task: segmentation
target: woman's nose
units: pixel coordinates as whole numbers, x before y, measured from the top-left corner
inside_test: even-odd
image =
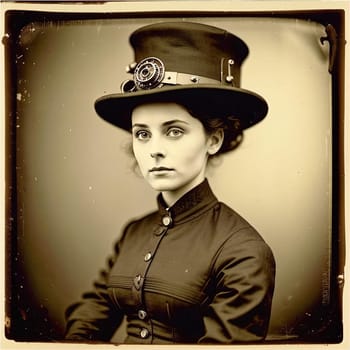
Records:
[[[156,151],[158,152],[154,152],[150,153],[150,156],[153,158],[164,158],[164,153],[162,152]]]
[[[150,156],[153,158],[163,158],[166,156],[166,152],[164,148],[164,145],[159,138],[154,137],[152,141],[152,143],[150,151]]]

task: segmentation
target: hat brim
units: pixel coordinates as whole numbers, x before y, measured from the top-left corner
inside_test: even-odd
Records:
[[[245,129],[251,127],[263,119],[266,115],[268,111],[268,107],[267,103],[262,97],[255,93],[250,91],[238,88],[203,84],[204,85],[179,85],[168,87],[157,88],[150,90],[143,90],[135,92],[105,95],[95,101],[95,109],[98,115],[108,122],[127,131],[131,131],[131,115],[134,108],[145,103],[158,102],[173,102],[178,103],[201,115],[216,117],[224,117],[233,116],[240,119],[242,128]]]

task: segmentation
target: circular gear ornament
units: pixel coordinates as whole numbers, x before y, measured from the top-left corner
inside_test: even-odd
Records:
[[[139,62],[136,67],[134,71],[134,81],[137,88],[138,89],[146,90],[155,88],[161,83],[164,77],[165,73],[165,68],[163,62],[159,59],[155,57],[148,57]]]

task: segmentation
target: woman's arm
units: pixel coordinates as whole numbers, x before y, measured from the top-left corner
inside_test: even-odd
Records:
[[[94,283],[94,287],[92,291],[83,294],[81,301],[70,306],[66,311],[66,333],[65,337],[67,340],[96,341],[109,341],[118,327],[121,323],[123,319],[123,314],[111,300],[107,288],[107,281],[109,272],[113,265],[118,254],[119,248],[119,242],[115,247],[115,253],[113,257],[108,259],[107,268],[101,271],[98,278]]]
[[[213,298],[204,317],[205,333],[198,343],[219,343],[252,342],[263,340],[266,336],[270,319],[271,305],[274,288],[275,268],[275,262],[271,250],[263,240],[255,240],[241,241],[231,238],[224,245],[215,264],[215,282]]]

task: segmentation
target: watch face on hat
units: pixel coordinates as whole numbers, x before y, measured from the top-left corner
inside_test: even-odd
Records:
[[[162,81],[164,77],[165,68],[163,62],[159,59],[155,57],[150,57],[144,59],[136,65],[134,72],[134,81],[137,89],[139,90],[148,89],[152,89],[158,86]]]

